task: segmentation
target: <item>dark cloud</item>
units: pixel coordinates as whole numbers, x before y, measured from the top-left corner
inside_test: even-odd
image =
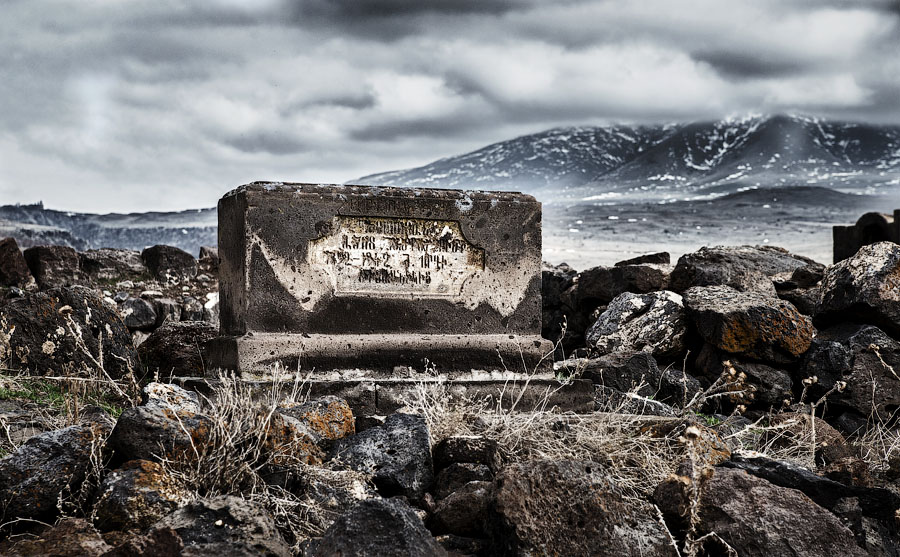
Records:
[[[283,133],[275,132],[255,131],[224,139],[224,143],[246,153],[266,153],[274,155],[282,155],[297,154],[308,150],[309,146],[303,142],[287,136]]]
[[[777,77],[795,74],[803,70],[803,65],[791,60],[779,60],[768,57],[762,57],[749,53],[741,53],[717,51],[700,51],[692,55],[695,60],[707,63],[714,67],[718,73],[729,78],[739,79],[767,77]]]
[[[371,124],[351,132],[350,137],[355,140],[365,142],[392,142],[404,138],[420,138],[438,135],[445,137],[458,137],[491,125],[494,121],[473,115],[454,115],[443,118],[435,119],[428,118],[413,120],[404,120],[381,122]]]
[[[78,10],[62,10],[57,0],[6,0],[0,26],[0,104],[0,192],[11,201],[43,197],[61,208],[100,210],[168,209],[213,204],[224,187],[260,177],[339,182],[374,172],[417,165],[525,133],[563,125],[718,118],[731,113],[799,111],[823,116],[900,123],[900,2],[893,0],[554,0],[203,0],[78,1]]]
[[[393,18],[432,13],[453,15],[476,14],[501,14],[521,8],[531,3],[523,0],[418,0],[414,1],[404,0],[309,0],[297,2],[293,9],[293,13],[300,17],[329,17],[344,21],[348,19]]]

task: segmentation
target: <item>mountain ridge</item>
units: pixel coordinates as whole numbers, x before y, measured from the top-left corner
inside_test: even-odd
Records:
[[[447,157],[419,167],[364,176],[353,182],[388,186],[503,189],[510,188],[543,195],[545,201],[589,201],[605,195],[619,199],[667,201],[685,194],[721,195],[740,188],[785,185],[824,185],[845,191],[873,194],[879,187],[900,184],[900,126],[883,126],[861,123],[829,121],[815,117],[779,114],[766,116],[754,115],[708,122],[632,126],[622,125],[556,128],[503,141],[457,156]],[[720,191],[723,184],[735,184],[735,188]]]

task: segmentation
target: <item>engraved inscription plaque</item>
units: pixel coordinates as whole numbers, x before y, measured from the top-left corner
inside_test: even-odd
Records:
[[[462,235],[459,223],[454,221],[411,218],[336,216],[332,219],[330,231],[320,238],[309,242],[307,263],[313,268],[324,269],[332,277],[335,295],[354,295],[363,294],[380,297],[413,297],[430,298],[459,297],[466,281],[484,270],[485,262],[484,250],[472,244]]]

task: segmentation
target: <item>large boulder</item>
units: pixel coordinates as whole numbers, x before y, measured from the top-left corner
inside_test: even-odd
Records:
[[[562,294],[571,287],[577,274],[575,270],[565,263],[555,266],[544,263],[542,269],[542,336],[553,341],[561,340],[563,347],[568,349],[581,343],[582,335],[577,331],[573,331],[571,326],[575,324],[573,317],[574,310],[563,303]],[[562,335],[563,322],[566,324],[566,333],[564,339]],[[583,334],[583,325],[581,331]]]
[[[430,530],[436,534],[450,534],[480,538],[485,536],[485,525],[487,521],[492,491],[492,484],[488,481],[472,481],[459,488],[440,501],[436,506],[428,525]]]
[[[172,376],[193,377],[204,376],[205,368],[202,353],[203,346],[218,335],[218,329],[207,322],[165,322],[148,337],[138,348],[138,354],[146,370],[159,373],[160,378],[169,380]]]
[[[383,425],[370,428],[355,435],[338,440],[329,455],[337,467],[351,469],[372,475],[372,480],[381,495],[386,497],[402,495],[413,501],[421,501],[433,481],[433,468],[429,434],[425,421],[421,416],[397,413],[388,417]]]
[[[398,499],[374,499],[361,502],[335,520],[320,540],[314,542],[306,554],[310,556],[383,557],[405,555],[426,557],[433,556],[446,556],[447,552],[436,542],[413,509],[407,504]]]
[[[6,557],[96,557],[107,556],[112,547],[106,543],[100,533],[87,521],[81,518],[66,518],[61,520],[56,524],[35,535],[16,540],[10,540],[0,545],[0,553]]]
[[[651,397],[660,401],[681,404],[691,400],[694,394],[702,390],[699,381],[689,374],[671,369],[661,370],[653,356],[645,352],[616,352],[599,357],[585,360],[576,365],[581,371],[583,377],[590,379],[594,383],[626,394],[636,389],[636,394],[643,397]]]
[[[73,371],[97,368],[94,359],[99,361],[101,336],[104,368],[113,379],[123,376],[131,369],[139,370],[139,362],[128,331],[115,309],[107,304],[93,291],[85,287],[75,286],[54,289],[13,300],[4,306],[0,312],[9,327],[16,327],[9,339],[10,363],[13,368],[28,370],[35,374],[63,374],[65,368],[72,365]],[[88,357],[75,342],[77,336],[94,358]]]
[[[142,260],[139,252],[133,250],[109,248],[87,250],[80,253],[80,267],[83,273],[92,280],[113,282],[127,280],[141,280],[149,277],[149,273]]]
[[[151,530],[145,534],[137,535],[134,531],[122,533],[126,540],[115,542],[116,546],[111,550],[103,554],[102,557],[183,557],[184,544],[177,532],[167,527],[159,527]],[[107,537],[112,537],[107,533]]]
[[[191,502],[163,518],[155,525],[159,528],[171,528],[177,532],[185,545],[183,556],[234,555],[254,555],[287,556],[291,555],[290,548],[278,530],[274,520],[266,510],[258,504],[236,496],[220,496]]]
[[[766,362],[785,363],[794,361],[804,354],[809,347],[816,332],[809,317],[801,315],[791,303],[754,292],[741,292],[727,286],[692,287],[684,293],[684,301],[687,313],[703,340],[724,352]]]
[[[468,463],[484,465],[494,471],[499,469],[501,460],[499,446],[496,440],[481,435],[472,435],[468,436],[451,436],[443,439],[436,444],[433,449],[434,469],[439,470],[457,463]]]
[[[799,269],[804,269],[802,276],[820,274],[824,266],[805,257],[794,255],[781,248],[770,246],[718,246],[714,247],[704,247],[693,253],[686,254],[679,259],[670,277],[670,289],[680,293],[694,286],[729,286],[740,291],[754,291],[774,296],[776,292],[773,280],[788,279]]]
[[[164,458],[171,460],[182,459],[193,460],[202,452],[211,432],[212,422],[208,417],[198,413],[155,405],[133,407],[124,411],[119,418],[108,441],[108,446],[114,453],[116,462],[126,462],[132,460],[148,460],[157,462]]]
[[[648,264],[636,264],[608,267],[602,266],[588,269],[579,274],[577,280],[577,297],[580,305],[591,305],[596,306],[606,304],[625,292],[640,294],[659,291],[667,288],[670,268],[666,265]]]
[[[24,287],[33,279],[25,259],[15,239],[16,238],[4,238],[0,240],[0,286],[15,286]]]
[[[79,255],[73,248],[66,246],[35,246],[24,251],[24,257],[32,274],[42,289],[77,284],[81,276]]]
[[[433,492],[435,498],[439,500],[444,498],[470,482],[483,482],[493,480],[494,475],[489,467],[483,464],[467,463],[453,463],[439,471],[435,477]]]
[[[841,519],[854,534],[859,545],[866,548],[871,555],[900,555],[900,523],[896,519],[896,513],[900,506],[900,496],[889,489],[849,485],[823,477],[793,463],[759,457],[753,458],[735,457],[724,466],[743,470],[777,486],[799,490],[820,506],[830,511]],[[848,502],[853,510],[847,513]],[[856,514],[855,520],[847,520],[854,517],[848,515]],[[874,550],[881,547],[882,551]]]
[[[123,321],[129,330],[151,331],[155,328],[157,320],[157,315],[153,303],[147,300],[140,298],[130,297],[121,304],[119,309],[123,317]]]
[[[850,320],[876,325],[896,337],[900,334],[900,245],[889,242],[882,242],[861,247],[855,255],[828,268],[822,284],[822,296],[817,308],[817,322],[828,324]]]
[[[142,405],[147,406],[155,406],[163,409],[167,408],[176,411],[186,411],[196,413],[201,413],[200,397],[197,392],[185,389],[174,384],[155,382],[151,382],[142,389],[141,400]]]
[[[866,325],[843,324],[821,331],[804,357],[799,371],[801,380],[815,377],[815,381],[808,386],[808,399],[814,401],[829,392],[827,400],[829,406],[851,410],[866,418],[872,415],[887,422],[900,405],[900,378],[897,374],[900,369],[900,344],[877,327]],[[837,382],[844,382],[845,388],[838,390],[832,390]]]
[[[648,264],[667,265],[671,264],[671,258],[669,252],[657,252],[655,253],[648,253],[625,260],[620,261],[615,263],[614,266],[619,267],[624,266]]]
[[[712,533],[733,548],[742,557],[785,555],[810,556],[835,555],[863,557],[867,554],[858,547],[851,531],[833,514],[816,504],[800,491],[778,486],[740,470],[717,467],[710,478],[703,480],[695,520],[697,538]],[[656,490],[655,501],[675,531],[686,529],[692,490],[690,477],[672,476]],[[707,554],[727,554],[714,536],[703,542]]]
[[[600,464],[587,461],[537,461],[507,466],[494,481],[494,501],[489,523],[497,554],[512,555],[559,555],[676,556],[676,551],[665,529],[657,520],[652,506],[625,498],[610,480]]]
[[[675,359],[685,351],[685,337],[687,329],[682,297],[674,292],[662,291],[646,294],[624,293],[615,298],[586,333],[586,346],[599,355],[615,352],[627,352],[646,351],[663,360]]]
[[[161,283],[177,284],[192,279],[197,275],[198,269],[197,261],[191,254],[173,246],[157,245],[144,249],[141,253],[141,258],[152,276]]]
[[[160,464],[145,460],[134,460],[109,473],[104,480],[99,491],[99,498],[94,508],[95,523],[102,531],[115,530],[142,530],[150,527],[160,519],[190,501],[190,494],[181,488],[175,480],[167,474]]]
[[[717,380],[726,369],[726,361],[730,370],[734,370],[737,375],[743,374],[740,390],[747,390],[746,396],[740,401],[745,404],[753,403],[762,409],[780,408],[785,402],[793,399],[793,382],[791,374],[787,371],[758,362],[746,361],[733,355],[718,350],[707,343],[701,350],[695,361],[695,366],[711,383]]]
[[[64,429],[47,432],[31,437],[15,452],[0,460],[0,500],[3,504],[0,513],[4,522],[18,518],[44,520],[54,517],[58,512],[58,504],[61,495],[76,494],[90,467],[93,459],[100,458],[100,449],[109,430],[101,423],[85,425],[74,425]]]
[[[355,434],[355,422],[352,410],[346,400],[331,395],[312,399],[301,403],[279,404],[278,411],[283,416],[288,416],[302,423],[313,439],[317,446],[325,450],[330,449],[334,442]]]

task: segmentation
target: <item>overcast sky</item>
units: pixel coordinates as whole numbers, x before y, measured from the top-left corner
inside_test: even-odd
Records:
[[[370,173],[419,165],[504,139],[557,126],[718,118],[733,113],[794,111],[837,118],[900,123],[900,0],[1,0],[0,23],[0,204],[43,200],[48,207],[89,212],[167,210],[212,206],[226,190],[255,179],[342,182]]]

